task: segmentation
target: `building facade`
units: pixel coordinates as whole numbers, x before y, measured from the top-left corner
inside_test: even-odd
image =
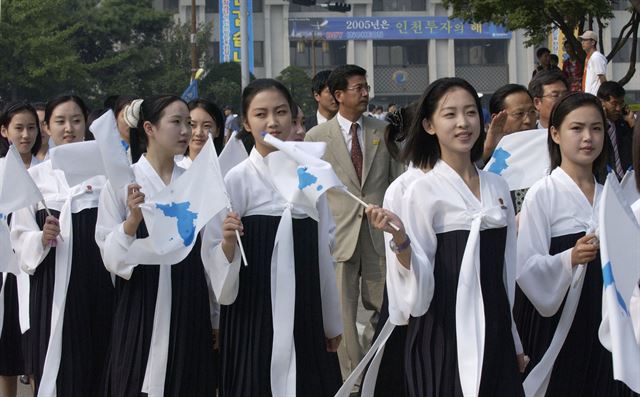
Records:
[[[444,19],[450,14],[440,0],[343,0],[353,7],[349,13],[332,12],[318,6],[308,7],[292,4],[287,0],[253,0],[252,11],[253,25],[254,75],[258,77],[276,77],[286,67],[293,65],[306,69],[308,74],[347,63],[355,63],[368,70],[372,102],[378,104],[396,103],[404,105],[417,98],[431,81],[443,77],[455,76],[467,79],[478,91],[487,97],[499,87],[508,83],[528,84],[535,66],[535,48],[524,46],[525,38],[521,30],[504,35],[458,38],[450,31],[425,40],[415,31],[408,37],[396,37],[389,39],[378,33],[381,29],[375,21],[391,21],[393,25],[419,18]],[[196,0],[197,23],[212,23],[211,47],[206,52],[217,60],[220,47],[219,0]],[[323,34],[321,25],[346,19],[353,18],[349,26],[361,21],[372,21],[360,36],[352,39],[338,31]],[[190,21],[191,0],[154,0],[154,7],[174,12],[176,21],[184,23]],[[616,16],[604,32],[605,55],[610,50],[612,41],[628,19],[628,14],[623,5],[613,12]],[[630,42],[609,65],[607,79],[620,79],[627,73]],[[640,76],[637,72],[626,88],[631,98],[635,100],[640,88]],[[317,27],[318,36],[313,32],[302,35],[295,27],[305,23]]]

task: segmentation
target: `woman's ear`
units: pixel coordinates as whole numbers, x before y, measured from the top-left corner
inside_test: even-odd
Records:
[[[551,135],[552,140],[557,144],[559,145],[560,143],[560,139],[559,134],[560,134],[557,128],[553,126],[549,126],[549,131]]]
[[[422,126],[425,131],[430,135],[435,135],[435,130],[432,125],[430,121],[426,118],[425,117],[422,121]]]
[[[154,132],[154,127],[152,123],[148,121],[145,121],[143,124],[143,128],[147,136],[153,136]]]
[[[248,132],[251,132],[251,130],[250,126],[245,118],[242,123],[244,130]]]
[[[6,127],[2,126],[0,128],[0,135],[4,138],[8,139],[8,131]]]

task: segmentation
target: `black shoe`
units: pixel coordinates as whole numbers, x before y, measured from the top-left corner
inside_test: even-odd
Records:
[[[20,382],[21,383],[25,385],[29,385],[30,384],[29,380],[29,376],[27,375],[22,375],[18,377]]]

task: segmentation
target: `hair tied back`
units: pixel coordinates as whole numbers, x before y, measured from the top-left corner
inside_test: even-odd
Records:
[[[135,99],[129,104],[125,105],[123,112],[123,117],[126,124],[131,128],[137,128],[141,115],[141,106],[143,102],[143,99]]]

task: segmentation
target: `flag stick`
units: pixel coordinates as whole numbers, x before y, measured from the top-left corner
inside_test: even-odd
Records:
[[[369,205],[359,198],[347,190],[345,189],[340,189],[342,190],[348,195],[360,204],[366,208],[370,207],[369,206]],[[400,232],[400,228],[394,224],[389,221],[389,225],[395,230]]]
[[[49,216],[53,217],[52,213],[50,211],[47,206],[45,201],[43,200],[42,199],[41,203],[44,207],[47,214]],[[55,245],[55,240],[50,240],[50,244],[53,246],[54,243]],[[60,233],[59,237],[60,239],[60,240],[64,242],[64,240]]]
[[[238,230],[235,230],[235,235],[236,233],[237,240],[241,253],[242,258],[245,266],[248,266],[248,262],[246,258],[246,256],[239,232]],[[232,212],[233,210],[231,205],[231,201],[227,192],[225,190],[225,195],[227,196],[228,204],[227,208],[229,212]]]

